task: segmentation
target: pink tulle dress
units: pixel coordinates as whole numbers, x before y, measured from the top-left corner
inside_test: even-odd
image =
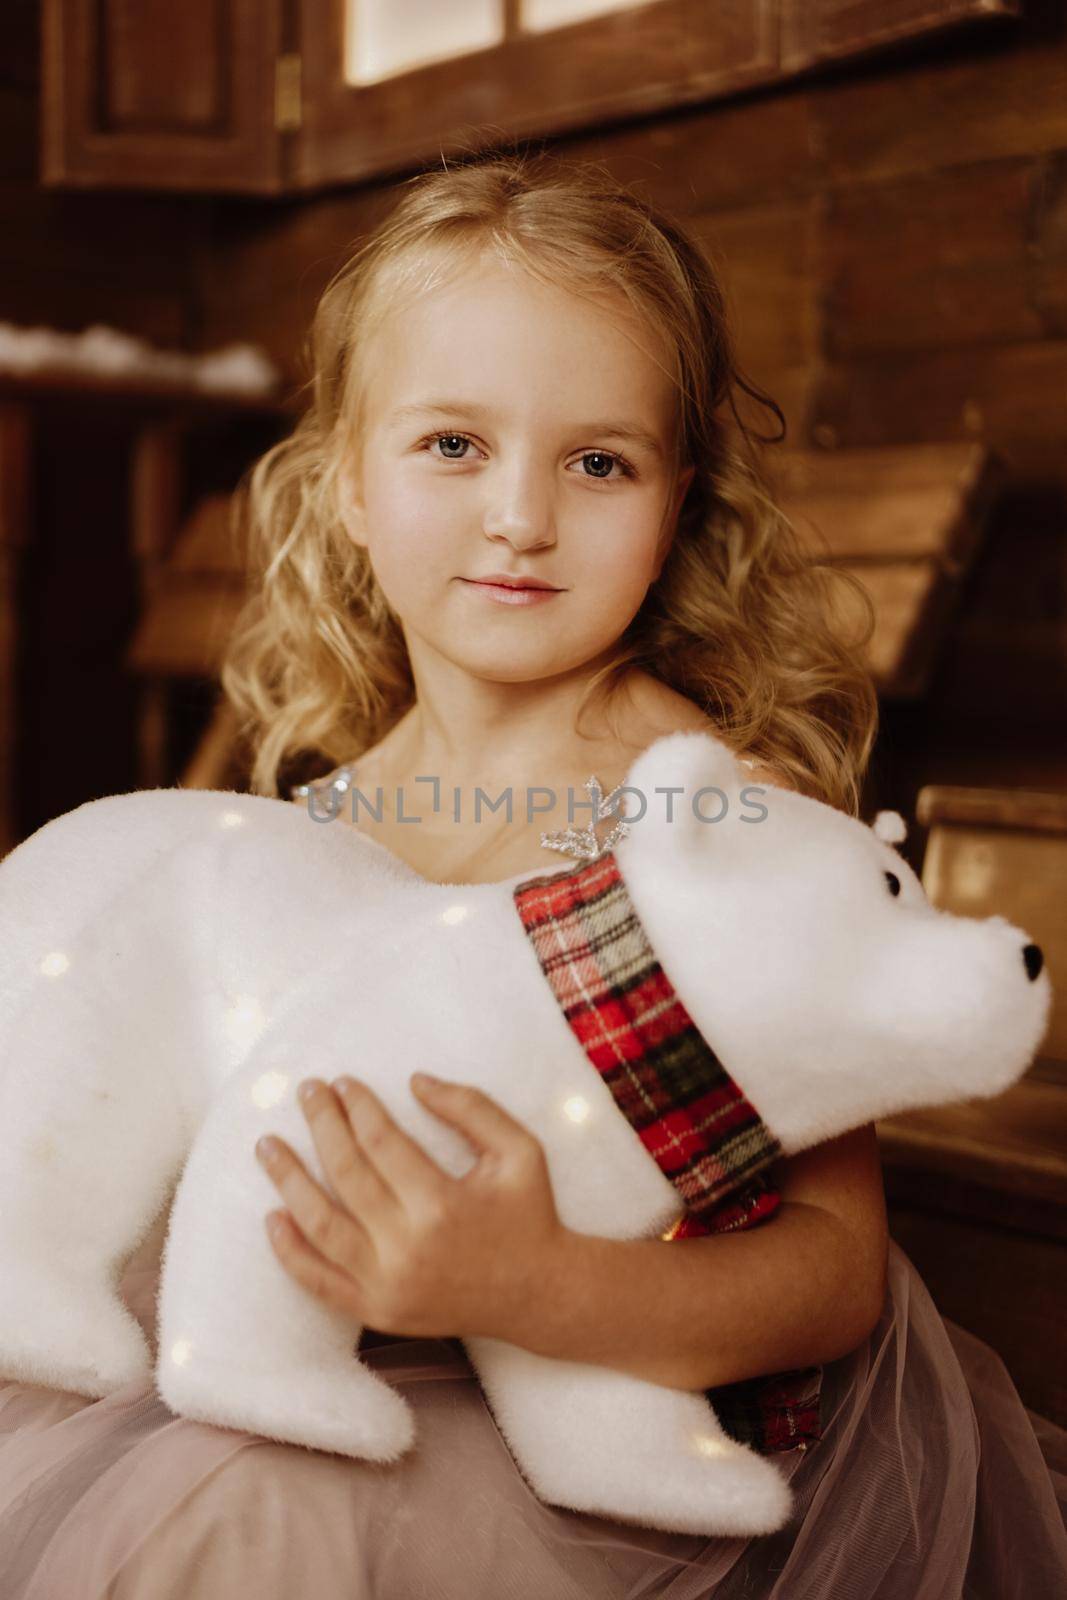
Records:
[[[856,1352],[823,1368],[821,1439],[775,1456],[795,1492],[795,1516],[781,1533],[749,1540],[673,1534],[554,1508],[539,1501],[516,1468],[459,1341],[364,1337],[362,1359],[403,1392],[416,1413],[418,1447],[392,1466],[364,1463],[177,1418],[144,1382],[97,1401],[14,1382],[0,1383],[0,1595],[5,1600],[391,1600],[798,1600],[1047,1600],[1067,1593],[1067,1431],[1028,1410],[992,1348],[940,1316],[909,1258],[892,1243],[887,1298],[876,1330]],[[163,1218],[124,1271],[123,1296],[152,1340]]]

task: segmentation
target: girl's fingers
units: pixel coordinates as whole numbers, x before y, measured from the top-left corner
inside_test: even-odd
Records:
[[[340,1077],[334,1084],[361,1152],[367,1164],[379,1172],[392,1193],[408,1203],[409,1208],[428,1202],[440,1202],[450,1180],[448,1176],[418,1143],[397,1124],[375,1093],[365,1084],[348,1077]]]
[[[348,1271],[357,1273],[367,1258],[369,1240],[366,1232],[353,1217],[340,1208],[310,1176],[297,1156],[279,1139],[265,1137],[256,1144],[256,1154],[277,1187],[303,1236],[321,1256]]]
[[[354,1137],[349,1116],[333,1091],[318,1079],[310,1079],[299,1085],[298,1096],[325,1172],[338,1196],[353,1215],[370,1219],[399,1204],[397,1196],[375,1162],[368,1158],[360,1146],[358,1134]]]
[[[267,1219],[268,1234],[274,1252],[286,1270],[297,1282],[314,1296],[361,1323],[365,1320],[357,1283],[348,1271],[341,1271],[310,1245],[292,1221],[279,1212],[273,1212]]]

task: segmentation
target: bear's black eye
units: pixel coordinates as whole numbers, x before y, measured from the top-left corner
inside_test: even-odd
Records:
[[[900,880],[893,872],[886,871],[884,875],[888,884],[890,891],[893,896],[899,895],[901,887]]]

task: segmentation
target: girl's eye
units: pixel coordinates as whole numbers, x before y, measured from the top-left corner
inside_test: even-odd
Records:
[[[634,470],[623,457],[614,453],[600,450],[586,451],[580,458],[583,464],[591,462],[597,463],[592,472],[586,475],[603,480],[608,480],[611,468],[613,464],[619,467],[623,476],[633,478]]]
[[[601,450],[585,451],[579,459],[583,464],[592,463],[592,470],[584,475],[600,481],[610,481],[611,468],[616,465],[624,477],[631,478],[635,476],[634,469],[624,457],[615,453]],[[432,434],[423,443],[423,448],[441,446],[440,460],[461,461],[467,458],[466,448],[475,442],[465,434],[454,432]]]
[[[425,442],[432,445],[441,444],[446,447],[445,452],[441,458],[447,460],[460,460],[465,459],[465,451],[461,450],[456,454],[450,453],[458,447],[465,446],[474,443],[466,435],[455,433],[439,433],[432,436]]]

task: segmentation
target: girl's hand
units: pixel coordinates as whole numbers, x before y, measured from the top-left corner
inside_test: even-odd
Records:
[[[266,1222],[274,1251],[285,1270],[310,1293],[367,1327],[401,1336],[454,1337],[476,1334],[512,1339],[523,1323],[531,1297],[546,1293],[567,1232],[557,1214],[542,1143],[490,1097],[474,1087],[443,1081],[421,1083],[417,1074],[410,1081],[422,1104],[462,1134],[480,1155],[474,1166],[459,1180],[446,1173],[398,1126],[369,1087],[345,1077],[330,1087],[313,1078],[301,1084],[298,1092],[325,1175],[339,1198],[340,1205],[311,1177],[297,1155],[280,1139],[260,1139],[255,1150],[290,1210],[270,1213]]]

